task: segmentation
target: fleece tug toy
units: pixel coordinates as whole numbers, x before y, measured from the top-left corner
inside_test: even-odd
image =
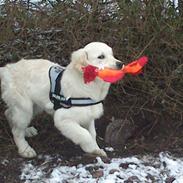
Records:
[[[148,60],[149,59],[145,56],[144,56],[140,58],[139,59],[132,62],[123,67],[122,69],[118,70],[106,68],[102,69],[100,69],[94,66],[90,65],[87,66],[82,68],[83,70],[83,75],[85,84],[86,83],[88,83],[92,81],[97,77],[101,78],[102,79],[107,82],[114,83],[123,78],[127,73],[129,74],[136,75],[142,72],[142,68],[147,64]]]

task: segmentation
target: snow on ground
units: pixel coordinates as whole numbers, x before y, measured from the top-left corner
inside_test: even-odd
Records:
[[[26,183],[75,183],[96,183],[94,182],[103,183],[120,183],[124,182],[143,183],[149,183],[153,182],[160,183],[170,182],[177,183],[183,183],[183,158],[177,158],[167,153],[162,152],[157,156],[151,156],[147,155],[141,156],[134,156],[122,158],[112,158],[109,162],[105,162],[99,157],[96,158],[96,163],[86,164],[87,165],[80,164],[73,166],[66,166],[61,165],[62,159],[58,158],[56,163],[50,167],[50,163],[53,157],[49,156],[44,157],[44,162],[38,166],[34,165],[33,160],[28,161],[23,165],[22,170],[20,177],[21,180]]]

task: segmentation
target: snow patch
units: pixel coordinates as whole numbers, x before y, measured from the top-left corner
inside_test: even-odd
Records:
[[[160,153],[157,157],[148,155],[144,156],[134,156],[123,158],[113,158],[107,163],[105,162],[99,157],[96,158],[97,163],[91,163],[86,165],[80,164],[76,166],[61,166],[60,163],[62,160],[60,159],[56,166],[50,168],[48,162],[52,162],[52,158],[48,156],[44,159],[45,162],[38,166],[33,165],[33,161],[29,161],[23,165],[22,172],[20,179],[26,183],[42,182],[47,183],[59,183],[64,182],[81,183],[88,182],[93,183],[97,181],[99,183],[116,183],[128,181],[135,182],[144,182],[151,183],[149,182],[165,183],[169,179],[171,179],[173,183],[183,183],[183,158],[177,158],[167,153]]]
[[[10,162],[6,159],[2,160],[1,163],[2,165],[7,166],[9,163]]]
[[[114,150],[114,148],[112,147],[105,147],[105,150],[109,152],[113,152]]]

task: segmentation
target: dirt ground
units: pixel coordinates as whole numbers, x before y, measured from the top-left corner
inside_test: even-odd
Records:
[[[123,157],[131,155],[138,154],[157,153],[163,151],[169,151],[179,156],[183,156],[183,125],[182,121],[178,122],[167,121],[167,123],[161,123],[161,121],[153,122],[150,116],[142,119],[139,115],[133,119],[137,122],[134,125],[133,132],[127,139],[125,136],[125,132],[129,130],[125,128],[124,134],[120,137],[125,139],[123,145],[118,146],[113,153],[108,154],[109,158],[116,157]],[[35,119],[32,123],[38,130],[39,134],[35,137],[28,139],[29,143],[33,146],[38,154],[47,155],[59,155],[64,161],[68,165],[75,165],[81,163],[90,163],[94,161],[94,158],[86,156],[84,152],[79,147],[75,145],[70,141],[62,136],[56,128],[54,127],[52,118],[46,114],[42,114]],[[0,117],[0,183],[21,183],[18,177],[20,174],[21,164],[27,160],[22,158],[17,154],[17,150],[15,145],[7,122],[4,115],[5,105],[1,100]],[[104,104],[105,108],[105,113],[103,117],[96,122],[96,125],[99,145],[104,148],[108,146],[104,140],[105,132],[107,125],[111,122],[111,118],[123,119],[122,113],[123,107],[117,99],[113,96],[108,96]],[[39,159],[35,158],[34,161],[36,163],[41,163]],[[6,164],[6,160],[10,161]]]

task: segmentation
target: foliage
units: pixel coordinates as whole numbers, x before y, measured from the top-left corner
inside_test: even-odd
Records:
[[[164,2],[164,0],[155,1],[151,0],[132,0],[118,0],[114,1],[110,0],[80,0],[76,1],[68,0],[58,0],[54,1],[48,0],[43,0],[38,3],[33,3],[29,1],[18,0],[14,1],[6,0],[1,4],[0,25],[0,61],[1,65],[11,62],[14,62],[21,58],[45,58],[66,65],[69,61],[70,53],[74,50],[79,48],[92,41],[103,41],[113,47],[116,57],[125,62],[133,60],[143,55],[147,55],[150,59],[143,76],[135,77],[128,77],[117,85],[113,86],[111,94],[115,96],[125,107],[126,119],[135,114],[148,112],[158,117],[162,117],[166,114],[173,119],[183,120],[183,61],[183,33],[183,19],[181,9],[177,7],[170,1]]]

